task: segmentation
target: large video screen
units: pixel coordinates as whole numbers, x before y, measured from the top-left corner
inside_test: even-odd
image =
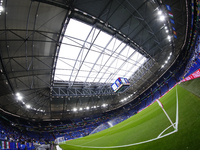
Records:
[[[130,85],[130,84],[127,78],[119,77],[111,86],[114,92],[115,92],[119,91],[122,87],[126,87]],[[122,89],[125,90],[125,88]]]

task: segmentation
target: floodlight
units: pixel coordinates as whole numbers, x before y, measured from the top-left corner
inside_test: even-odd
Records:
[[[172,53],[172,51],[170,54],[171,57]]]
[[[161,20],[159,21],[164,21],[165,20],[165,16],[163,15],[161,15],[159,19]]]
[[[169,61],[165,61],[166,65],[168,62]]]
[[[163,68],[165,66],[163,65],[160,67]]]
[[[96,108],[96,106],[93,107]]]
[[[104,107],[106,107],[106,104],[101,105]]]
[[[76,112],[77,110],[77,108],[73,108],[73,111]]]
[[[82,111],[82,108],[79,108],[80,111]]]
[[[16,93],[16,96],[20,96],[20,93]]]
[[[0,12],[4,10],[3,6],[0,6]]]
[[[158,10],[158,15],[161,15],[162,13],[162,11],[160,10]]]
[[[27,109],[28,108],[32,107],[30,105],[26,105]]]
[[[86,107],[87,110],[89,110],[89,107]]]
[[[21,101],[23,98],[22,96],[18,96],[17,99]]]
[[[171,39],[171,36],[168,35],[167,38],[170,42]]]
[[[166,33],[170,32],[168,31],[170,30],[166,30]]]
[[[166,31],[167,30],[167,26],[165,26]]]

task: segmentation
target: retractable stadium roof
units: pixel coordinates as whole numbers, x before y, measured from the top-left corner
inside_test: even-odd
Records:
[[[0,57],[1,63],[0,67],[1,71],[0,82],[1,89],[0,94],[0,101],[1,111],[23,118],[39,120],[47,120],[68,119],[76,117],[81,117],[106,112],[120,107],[124,105],[121,100],[125,98],[127,103],[133,100],[142,92],[155,82],[171,65],[176,59],[185,44],[187,29],[187,3],[183,0],[85,0],[1,0],[3,9],[0,16]],[[114,93],[110,85],[119,77],[127,77],[131,85],[129,89],[122,93]],[[165,4],[170,6],[172,10],[167,10]],[[175,24],[170,19],[169,12],[170,12]]]

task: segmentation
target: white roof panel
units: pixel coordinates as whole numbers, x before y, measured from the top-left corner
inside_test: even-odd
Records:
[[[131,78],[131,76],[147,59],[142,55],[133,49],[133,48],[114,37],[96,28],[76,20],[70,18],[69,24],[66,30],[65,35],[62,42],[56,67],[55,75],[54,80],[58,80],[74,82],[93,82],[108,83],[112,83],[119,77]]]

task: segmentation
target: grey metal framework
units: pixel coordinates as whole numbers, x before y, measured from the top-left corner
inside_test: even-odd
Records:
[[[26,0],[3,0],[4,11],[0,15],[0,83],[1,90],[0,95],[0,107],[2,112],[22,117],[41,120],[50,119],[63,119],[75,117],[80,117],[112,110],[124,105],[124,103],[118,102],[123,98],[131,94],[136,93],[127,102],[133,101],[135,97],[144,91],[162,75],[177,58],[185,41],[188,21],[187,18],[188,13],[186,7],[187,1],[183,0],[165,0],[161,1],[137,0],[132,1],[130,0],[72,0],[67,1],[63,0]],[[82,82],[72,81],[62,81],[54,80],[55,72],[59,54],[60,47],[61,47],[65,32],[69,23],[70,19],[75,19],[88,24],[122,41],[147,58],[147,60],[130,78],[131,87],[123,93],[117,94],[111,90],[110,83],[88,82],[89,75],[87,76],[86,80]],[[171,5],[175,23],[173,26],[176,27],[177,39],[172,38],[170,42],[166,39],[168,35],[164,28],[167,27],[171,36],[173,34],[171,29],[172,25],[169,20],[165,4]],[[164,22],[159,21],[157,12],[159,8],[162,10],[166,17]],[[172,56],[163,69],[161,67],[171,52]],[[21,93],[23,100],[17,100],[16,95],[17,91]],[[82,111],[72,112],[73,108],[83,108]],[[32,108],[27,109],[28,103]],[[89,74],[93,72],[92,67]],[[125,59],[129,62],[129,57]],[[103,104],[108,104],[104,108]],[[83,109],[89,107],[89,110]]]

